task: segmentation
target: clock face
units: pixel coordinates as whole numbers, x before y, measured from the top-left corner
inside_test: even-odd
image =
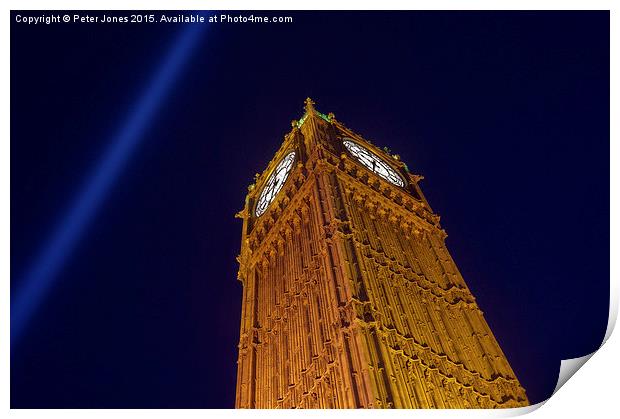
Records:
[[[286,180],[292,168],[295,157],[295,152],[290,152],[281,160],[267,181],[260,195],[256,206],[255,213],[257,217],[262,215],[266,210],[282,187]]]
[[[347,149],[360,163],[384,179],[393,184],[404,188],[404,181],[402,178],[390,165],[373,153],[350,139],[344,139],[343,144]]]

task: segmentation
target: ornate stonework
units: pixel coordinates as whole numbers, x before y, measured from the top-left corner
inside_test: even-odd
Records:
[[[245,206],[237,216],[244,219],[238,278],[244,285],[237,379],[236,408],[481,408],[516,407],[528,405],[527,397],[445,246],[446,234],[418,186],[422,176],[411,174],[399,157],[376,147],[338,122],[332,114],[325,116],[314,109],[314,103],[307,98],[305,115],[296,122],[267,168],[248,189]],[[388,182],[355,159],[341,143],[346,138],[353,140],[390,165],[405,182],[404,188]],[[255,202],[278,163],[293,150],[296,162],[282,187],[264,213],[256,217]]]

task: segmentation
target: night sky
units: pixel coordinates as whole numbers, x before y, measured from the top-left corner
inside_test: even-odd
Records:
[[[242,208],[248,185],[266,166],[290,129],[290,121],[302,116],[304,98],[311,96],[322,113],[334,112],[338,120],[366,138],[401,155],[413,173],[423,174],[422,188],[448,233],[447,245],[532,403],[548,398],[556,384],[560,359],[581,356],[598,348],[606,328],[609,294],[609,12],[263,12],[255,14],[294,16],[293,24],[208,24],[192,56],[145,132],[143,139],[59,273],[20,340],[11,348],[11,408],[234,408],[237,351],[242,287],[236,276],[242,222],[233,215]],[[32,264],[146,87],[167,51],[172,48],[185,25],[77,24],[29,25],[15,23],[13,11],[11,29],[11,291],[13,299]]]

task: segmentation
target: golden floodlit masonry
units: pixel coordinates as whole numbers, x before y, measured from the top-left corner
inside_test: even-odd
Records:
[[[248,189],[245,206],[237,216],[244,219],[238,278],[244,284],[237,375],[236,408],[508,408],[528,405],[528,399],[450,255],[445,244],[446,235],[417,184],[423,177],[411,173],[399,157],[371,144],[336,120],[333,114],[322,115],[307,98],[303,117],[296,122],[267,168]]]

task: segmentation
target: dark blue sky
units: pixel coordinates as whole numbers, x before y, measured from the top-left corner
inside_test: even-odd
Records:
[[[447,245],[532,402],[548,397],[556,383],[560,359],[580,356],[597,349],[604,334],[608,312],[609,256],[609,14],[605,12],[282,12],[268,14],[294,16],[293,24],[211,25],[147,132],[145,138],[61,272],[11,356],[11,407],[81,407],[86,408],[233,407],[241,290],[236,274],[241,224],[233,215],[242,208],[247,185],[266,166],[294,119],[301,117],[303,99],[310,95],[323,113],[332,112],[351,129],[400,155],[412,172],[424,175],[423,190],[448,233]],[[36,256],[101,155],[183,27],[179,25],[21,25],[11,21],[11,289],[13,297]]]

